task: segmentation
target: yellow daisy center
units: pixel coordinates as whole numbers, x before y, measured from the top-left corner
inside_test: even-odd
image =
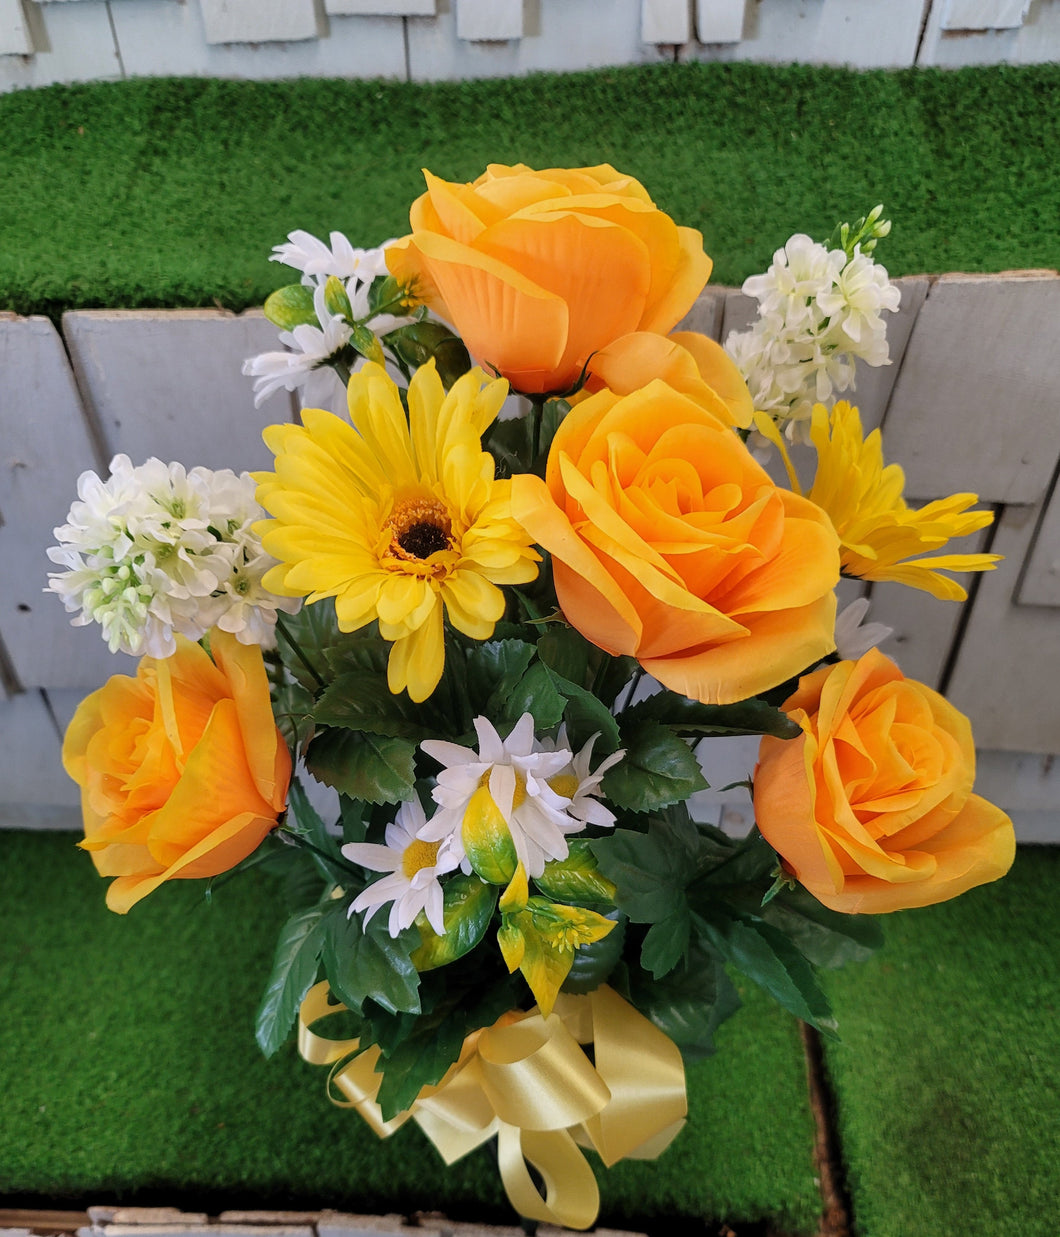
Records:
[[[573,800],[579,784],[578,778],[573,774],[559,774],[549,779],[548,784],[553,791],[559,795]]]
[[[429,497],[417,497],[397,501],[385,526],[392,533],[386,555],[404,562],[422,563],[436,553],[453,548],[452,524],[447,507],[437,499]],[[431,575],[445,570],[440,563],[430,567]]]
[[[436,861],[441,842],[431,842],[415,839],[405,849],[402,856],[402,873],[411,880],[421,869],[433,866]]]

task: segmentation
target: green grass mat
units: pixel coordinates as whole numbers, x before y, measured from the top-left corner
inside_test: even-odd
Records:
[[[304,80],[280,83],[151,79],[16,92],[0,97],[0,309],[55,314],[72,307],[223,305],[237,310],[257,303],[288,278],[266,255],[291,229],[344,230],[356,244],[371,245],[407,229],[407,204],[422,190],[421,165],[449,179],[471,179],[490,161],[577,165],[608,161],[641,178],[662,208],[701,231],[716,262],[714,283],[734,285],[767,265],[773,249],[797,229],[825,238],[839,219],[851,219],[883,199],[896,225],[880,256],[893,274],[1060,265],[1056,204],[1060,197],[1060,162],[1047,153],[1060,147],[1060,65],[860,73],[834,69],[743,64],[665,65],[495,81],[431,84]]]
[[[828,1048],[827,1063],[834,1084],[847,1177],[858,1237],[907,1237],[916,1232],[938,1237],[1056,1236],[1060,1231],[1060,1036],[1058,1032],[1060,981],[1060,849],[1024,848],[1009,876],[942,906],[887,917],[885,949],[868,964],[836,973],[828,983],[844,1043]]]
[[[121,918],[104,909],[104,885],[70,834],[0,833],[0,1092],[5,1100],[0,1132],[0,1207],[122,1201],[205,1207],[335,1207],[367,1212],[442,1209],[452,1216],[512,1222],[490,1154],[483,1150],[448,1170],[414,1126],[381,1143],[355,1115],[332,1107],[324,1096],[325,1071],[302,1064],[291,1046],[272,1061],[263,1060],[253,1040],[253,1018],[284,911],[268,878],[248,874],[223,886],[206,906],[200,882],[174,882]],[[819,1213],[802,1055],[794,1021],[751,991],[746,1006],[721,1030],[719,1055],[694,1067],[689,1074],[691,1118],[675,1144],[656,1163],[626,1163],[600,1172],[604,1221],[628,1226],[658,1222],[669,1232],[676,1217],[738,1222],[769,1219],[789,1233],[812,1234]]]

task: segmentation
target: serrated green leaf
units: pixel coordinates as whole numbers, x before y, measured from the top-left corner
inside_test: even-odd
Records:
[[[414,709],[410,709],[407,697],[395,695],[389,691],[385,678],[371,670],[355,669],[342,673],[327,687],[314,707],[313,715],[317,724],[337,727],[389,737],[401,737],[416,743],[433,736],[434,732],[416,721]]]
[[[373,625],[372,629],[350,633],[339,633],[336,626],[334,635],[324,649],[324,660],[333,677],[349,672],[364,671],[370,672],[385,681],[390,645],[379,636]]]
[[[826,996],[820,987],[810,964],[782,931],[765,922],[737,914],[719,904],[712,907],[709,913],[698,917],[710,943],[724,958],[767,991],[785,1008],[829,1037],[836,1038],[836,1023]]]
[[[552,683],[565,701],[563,715],[572,749],[578,750],[595,735],[600,736],[596,751],[602,757],[615,751],[620,744],[619,726],[609,708],[595,695],[553,670],[546,667]]]
[[[713,1036],[718,1026],[740,1008],[740,999],[717,954],[694,941],[688,955],[678,967],[661,979],[652,979],[638,968],[631,968],[629,978],[629,998],[636,1008],[677,1044],[686,1058],[693,1059],[714,1053]]]
[[[679,963],[687,951],[690,939],[691,919],[687,903],[682,901],[669,915],[651,925],[642,944],[640,960],[641,966],[652,974],[655,979],[659,979],[672,971]]]
[[[377,1069],[384,1074],[377,1098],[385,1121],[410,1106],[423,1087],[438,1082],[458,1056],[466,1036],[473,1031],[492,1024],[503,1014],[518,1004],[518,994],[515,982],[508,976],[499,976],[473,986],[456,982],[446,985],[443,997],[432,1008],[430,1013],[414,1019],[403,1019],[398,1026],[400,1037],[379,1036],[389,1044]],[[449,971],[428,974],[425,979],[447,980]]]
[[[447,879],[443,887],[443,911],[444,935],[437,935],[424,916],[417,924],[422,943],[411,955],[412,962],[421,973],[451,963],[475,948],[484,936],[496,905],[498,892],[495,887],[485,883],[477,876],[458,873]]]
[[[292,616],[283,615],[277,626],[278,646],[284,663],[298,682],[310,693],[315,693],[326,679],[327,653],[339,635],[333,599],[326,599],[311,605],[303,605],[300,611]],[[297,653],[287,642],[288,634],[297,646]]]
[[[255,1033],[258,1044],[266,1057],[272,1056],[285,1041],[305,995],[316,981],[324,938],[321,926],[324,911],[319,906],[296,912],[286,923],[281,931],[268,983],[257,1014]]]
[[[599,869],[616,887],[615,903],[635,922],[652,923],[662,921],[686,900],[685,888],[717,859],[721,847],[711,836],[687,820],[651,820],[647,833],[617,828],[611,836],[590,840],[587,844],[596,858]]]
[[[555,686],[552,675],[542,663],[536,661],[516,683],[502,706],[501,719],[515,723],[526,711],[533,715],[536,731],[546,730],[558,725],[563,717],[566,701]]]
[[[800,726],[778,708],[757,697],[730,705],[706,705],[665,689],[640,701],[623,711],[623,722],[652,721],[661,722],[686,735],[727,735],[760,734],[786,739],[794,738],[802,733]]]
[[[323,925],[323,955],[325,972],[334,995],[348,1007],[361,1013],[364,1002],[369,999],[391,1013],[420,1013],[418,992],[419,977],[409,955],[419,944],[419,933],[412,927],[393,939],[387,929],[387,914],[378,912],[365,929],[361,914],[347,915],[347,903],[338,901],[329,910]]]
[[[518,639],[495,639],[474,646],[468,651],[466,663],[468,692],[477,713],[492,718],[501,716],[507,700],[528,669],[535,655],[534,645]]]
[[[650,812],[685,800],[692,794],[707,787],[695,755],[684,741],[658,722],[650,721],[627,726],[623,723],[621,727],[621,741],[626,753],[622,761],[605,774],[601,787],[607,798],[617,806],[635,812]]]
[[[417,368],[433,359],[443,385],[448,389],[461,376],[471,368],[471,360],[463,341],[447,327],[440,323],[428,320],[407,325],[389,333],[385,338],[387,345],[410,367]]]
[[[388,803],[392,804],[410,800],[415,796],[415,760],[416,744],[403,738],[383,736],[335,728],[319,732],[312,741],[306,755],[306,766],[317,779],[345,795],[373,804]]]
[[[340,806],[343,843],[360,843],[366,840],[369,811],[369,805],[365,801],[340,794]]]
[[[314,704],[312,694],[299,681],[291,680],[272,687],[272,707],[276,724],[289,748],[293,753],[299,753],[312,737],[314,726],[312,713]]]
[[[546,895],[555,901],[598,907],[614,905],[615,885],[601,874],[589,843],[584,838],[570,841],[567,859],[546,862],[543,873],[534,879],[535,885]]]
[[[291,332],[296,326],[306,324],[319,325],[314,305],[314,294],[312,288],[299,284],[285,286],[275,291],[266,298],[263,311],[266,318],[282,330]]]
[[[784,933],[794,945],[813,965],[826,968],[836,968],[850,961],[863,961],[883,945],[883,931],[877,917],[869,915],[845,915],[825,907],[803,888],[784,891],[757,912],[761,918]]]
[[[574,952],[572,965],[560,990],[576,994],[588,993],[606,982],[621,958],[625,940],[626,919],[618,911],[608,913],[607,918],[616,919],[616,927],[601,939],[578,947]]]

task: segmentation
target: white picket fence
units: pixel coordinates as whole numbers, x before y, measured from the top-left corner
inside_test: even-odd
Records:
[[[999,568],[974,580],[972,601],[962,607],[895,584],[873,588],[871,618],[892,625],[896,634],[885,646],[907,674],[939,687],[972,719],[981,753],[979,791],[1016,814],[1022,838],[1060,841],[1060,652],[1060,346],[1060,276],[1044,272],[901,278],[902,308],[888,320],[893,365],[860,371],[856,399],[869,426],[883,424],[887,457],[906,467],[908,496],[919,501],[972,490],[997,511],[996,530],[967,538],[969,550],[988,543],[1006,558]],[[275,331],[256,310],[237,316],[214,310],[105,311],[65,314],[61,334],[47,318],[0,317],[0,824],[74,826],[77,796],[59,766],[60,735],[81,697],[132,662],[108,653],[95,628],[72,628],[57,596],[42,593],[55,526],[63,521],[83,469],[104,470],[112,454],[125,451],[137,464],[149,456],[239,470],[268,467],[270,458],[259,437],[264,425],[296,415],[290,396],[279,392],[256,411],[241,359],[276,346]],[[751,321],[753,303],[736,290],[707,289],[687,323],[719,339]],[[749,774],[755,745],[735,740],[709,744],[708,778],[719,787]],[[739,796],[707,793],[701,808],[738,826],[743,812]]]
[[[850,65],[858,68],[1046,62],[1060,59],[1060,0],[77,0],[0,0],[0,91],[55,83],[173,74],[216,77],[283,78],[306,75],[421,81],[503,76],[677,60],[742,60]]]

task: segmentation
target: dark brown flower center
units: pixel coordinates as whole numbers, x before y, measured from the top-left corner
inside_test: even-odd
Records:
[[[420,559],[425,559],[435,552],[449,548],[449,539],[444,530],[431,522],[419,522],[410,527],[396,538],[398,545],[409,554]]]
[[[388,522],[392,535],[389,551],[392,556],[405,561],[425,561],[435,553],[452,548],[451,521],[446,507],[435,498],[415,498],[402,500],[395,505]]]

